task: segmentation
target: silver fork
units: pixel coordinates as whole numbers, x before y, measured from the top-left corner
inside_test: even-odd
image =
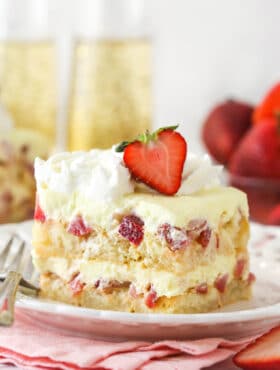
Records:
[[[34,271],[31,259],[30,251],[25,242],[17,234],[12,234],[4,245],[0,251],[0,282],[3,282],[0,286],[0,326],[10,326],[14,320],[14,309],[17,289],[28,295],[37,295],[38,291],[37,287],[30,282],[35,281],[36,274]],[[28,277],[28,281],[23,278],[23,274]]]

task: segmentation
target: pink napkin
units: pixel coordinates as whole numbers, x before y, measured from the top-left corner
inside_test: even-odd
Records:
[[[49,369],[53,368],[67,370],[85,369],[90,370],[94,369],[131,370],[137,369],[146,370],[172,370],[185,369],[198,370],[226,360],[255,338],[250,338],[240,341],[229,341],[219,338],[215,338],[191,341],[164,341],[153,343],[141,341],[132,341],[117,343],[108,342],[76,337],[36,326],[32,321],[18,312],[14,326],[10,328],[0,328],[0,364],[13,364],[28,369]]]

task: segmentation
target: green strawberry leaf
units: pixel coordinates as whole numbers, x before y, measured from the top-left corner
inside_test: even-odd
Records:
[[[125,148],[132,142],[124,141],[120,143],[115,147],[115,152],[122,152],[126,149]]]
[[[179,126],[180,125],[175,125],[171,126],[168,126],[159,128],[159,129],[152,133],[150,133],[148,129],[145,133],[139,134],[135,140],[128,142],[130,141],[124,141],[117,145],[115,149],[116,152],[123,152],[128,145],[136,141],[138,141],[144,144],[146,144],[150,142],[151,141],[155,141],[157,138],[158,134],[166,130],[171,130],[175,131]]]

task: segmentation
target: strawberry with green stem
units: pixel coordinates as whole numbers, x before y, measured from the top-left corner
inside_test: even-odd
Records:
[[[187,153],[187,143],[181,134],[175,131],[178,126],[168,126],[170,127],[161,128],[153,133],[147,132],[138,136],[135,141],[129,142],[124,142],[118,145],[116,149],[117,152],[124,152],[124,162],[133,177],[159,192],[166,195],[174,195],[180,189],[182,178],[182,174]]]

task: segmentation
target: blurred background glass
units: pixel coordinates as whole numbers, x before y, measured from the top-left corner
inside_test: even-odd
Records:
[[[146,2],[142,0],[120,0],[116,1],[106,0],[80,1],[77,7],[76,28],[73,55],[73,63],[70,88],[68,138],[68,149],[75,150],[96,148],[109,148],[114,144],[124,140],[131,140],[147,129],[151,128],[152,120],[152,45],[149,30]]]
[[[49,0],[1,0],[0,5],[0,101],[10,114],[16,127],[29,128],[38,131],[43,134],[54,144],[56,135],[56,61],[54,40],[51,34],[49,25]]]

